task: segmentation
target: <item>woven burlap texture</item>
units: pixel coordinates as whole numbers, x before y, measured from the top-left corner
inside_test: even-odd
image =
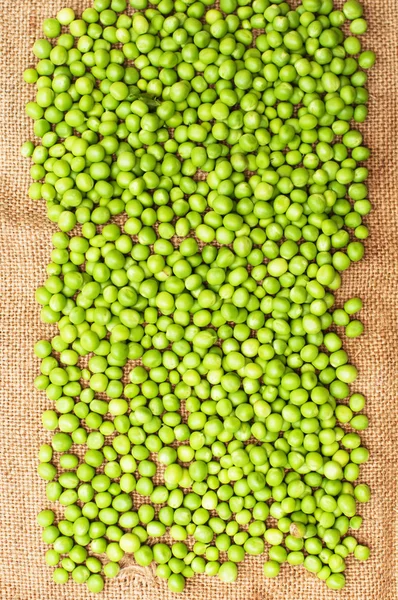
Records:
[[[397,390],[398,220],[398,144],[397,99],[398,93],[397,0],[366,0],[365,9],[370,25],[365,44],[377,52],[378,62],[370,77],[370,117],[363,130],[374,155],[370,161],[370,196],[375,208],[368,219],[371,229],[365,261],[352,266],[343,278],[343,286],[338,295],[339,303],[354,295],[361,295],[365,306],[361,314],[367,334],[345,346],[361,372],[355,388],[368,397],[367,411],[371,425],[363,437],[371,452],[371,460],[362,470],[361,478],[371,486],[374,499],[360,510],[365,522],[358,535],[360,541],[370,545],[373,554],[367,564],[348,559],[347,586],[342,592],[329,592],[325,585],[301,568],[284,566],[278,580],[264,580],[262,573],[264,557],[250,558],[241,566],[238,582],[228,585],[208,576],[197,576],[189,582],[182,598],[186,600],[208,600],[219,597],[228,600],[392,600],[397,599],[397,520],[398,504],[397,479],[398,447],[396,438],[398,409]],[[54,330],[41,324],[34,298],[34,289],[43,282],[51,248],[51,233],[55,229],[46,218],[44,204],[31,201],[26,193],[29,183],[29,162],[20,158],[20,144],[31,137],[32,124],[24,115],[24,103],[32,98],[33,90],[22,81],[22,70],[33,63],[31,49],[34,40],[40,36],[43,18],[54,16],[63,5],[63,0],[0,0],[0,39],[2,44],[0,97],[1,103],[0,126],[1,260],[1,362],[2,368],[0,436],[1,479],[0,484],[0,600],[83,600],[94,597],[84,587],[70,582],[65,586],[56,586],[51,579],[51,570],[44,563],[43,555],[46,549],[36,522],[36,513],[46,506],[45,485],[36,475],[37,449],[48,437],[41,428],[41,412],[51,406],[45,395],[34,390],[32,383],[40,364],[33,356],[32,347],[36,340],[54,334]],[[165,583],[153,577],[151,569],[129,567],[108,584],[97,600],[170,600],[178,597],[169,592]],[[89,6],[90,0],[72,0],[71,5],[78,13]]]

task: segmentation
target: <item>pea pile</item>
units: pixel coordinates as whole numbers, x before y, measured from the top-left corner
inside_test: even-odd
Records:
[[[157,564],[156,572],[174,592],[183,591],[186,579],[202,572],[232,583],[245,556],[266,554],[264,577],[277,577],[282,564],[302,565],[333,589],[344,587],[347,556],[366,561],[370,551],[351,534],[362,525],[357,504],[369,501],[370,489],[358,479],[369,454],[358,433],[368,427],[363,394],[349,392],[358,374],[343,348],[340,326],[350,338],[362,334],[363,324],[353,316],[363,307],[360,298],[353,298],[337,309],[333,293],[340,288],[342,272],[362,258],[368,230],[362,219],[371,211],[366,183],[368,150],[357,127],[367,117],[367,71],[375,62],[374,52],[362,50],[359,36],[368,29],[360,2],[349,0],[337,11],[330,0],[306,0],[293,11],[286,2],[263,0],[221,0],[217,9],[207,0],[132,1],[128,15],[125,0],[98,0],[78,18],[70,7],[43,22],[44,37],[32,46],[38,63],[24,72],[24,81],[37,85],[36,99],[26,105],[37,141],[24,143],[21,154],[32,159],[30,199],[46,201],[49,220],[57,224],[46,282],[36,292],[43,322],[58,325],[57,335],[34,346],[42,365],[34,386],[45,391],[52,407],[43,414],[43,427],[53,434],[49,443],[40,446],[38,474],[45,480],[48,501],[62,505],[62,519],[48,508],[38,515],[55,583],[85,582],[92,593],[102,591],[105,577],[116,577],[124,556],[131,554],[138,565]]]

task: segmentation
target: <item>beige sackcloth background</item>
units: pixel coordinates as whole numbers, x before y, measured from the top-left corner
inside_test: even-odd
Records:
[[[397,108],[398,86],[398,0],[364,0],[369,29],[364,46],[377,51],[378,61],[370,76],[370,116],[364,129],[366,142],[373,150],[370,166],[370,197],[375,209],[367,219],[371,229],[365,259],[343,275],[343,286],[338,295],[339,302],[359,294],[365,301],[361,316],[366,326],[365,335],[345,345],[360,373],[355,388],[367,395],[370,429],[362,435],[371,452],[371,459],[362,469],[361,480],[370,484],[373,496],[369,504],[359,507],[365,523],[356,537],[371,547],[371,559],[364,563],[348,558],[347,585],[343,591],[333,592],[303,568],[284,565],[277,580],[265,580],[262,574],[264,556],[248,558],[240,567],[238,581],[233,584],[224,584],[217,579],[202,575],[189,580],[183,596],[169,593],[166,583],[153,577],[151,569],[127,568],[114,580],[108,580],[104,591],[96,596],[89,594],[86,587],[70,582],[64,586],[56,586],[51,580],[51,570],[44,562],[45,547],[36,520],[37,511],[50,506],[45,497],[45,485],[36,474],[38,446],[49,438],[41,427],[41,412],[51,406],[44,393],[35,391],[32,382],[39,369],[39,361],[33,357],[32,346],[37,339],[55,334],[55,328],[40,324],[39,308],[34,299],[34,289],[43,282],[51,248],[51,234],[55,227],[47,221],[44,202],[34,202],[28,198],[29,161],[20,157],[20,145],[31,136],[32,124],[24,115],[24,104],[33,97],[33,88],[22,82],[22,69],[34,64],[31,48],[35,39],[41,36],[41,22],[66,5],[65,0],[0,0],[0,41],[2,46],[0,79],[0,127],[1,303],[0,307],[1,363],[2,367],[0,429],[0,600],[120,600],[222,600],[398,600],[397,576],[398,458],[397,314],[398,294],[398,112]],[[70,5],[79,13],[91,4],[91,0],[71,0]]]

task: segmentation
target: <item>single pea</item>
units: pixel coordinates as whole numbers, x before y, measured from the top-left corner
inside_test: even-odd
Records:
[[[220,567],[218,571],[218,575],[221,580],[225,582],[232,582],[236,581],[238,572],[237,573],[237,568],[235,563],[229,561],[225,561]]]
[[[344,305],[344,309],[347,314],[352,315],[356,313],[362,309],[363,305],[362,301],[361,299],[356,297],[357,298],[351,298],[350,300],[346,301]]]
[[[346,326],[345,331],[346,335],[350,338],[354,338],[359,336],[363,333],[364,329],[364,326],[362,322],[358,320],[353,320]]]
[[[264,576],[267,578],[273,578],[278,576],[280,569],[280,563],[275,561],[270,560],[264,563]]]

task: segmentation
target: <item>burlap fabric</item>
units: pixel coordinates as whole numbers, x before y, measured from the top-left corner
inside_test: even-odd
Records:
[[[278,580],[264,580],[262,573],[264,557],[250,558],[241,566],[238,582],[227,585],[214,578],[200,575],[189,581],[183,598],[187,600],[209,600],[215,598],[234,600],[349,600],[393,600],[398,598],[397,577],[398,536],[397,525],[398,501],[397,480],[397,375],[398,231],[398,143],[397,99],[398,93],[397,0],[366,0],[365,7],[370,26],[365,45],[377,51],[378,62],[370,77],[370,117],[364,129],[367,144],[372,148],[370,187],[374,211],[368,219],[371,229],[365,260],[344,274],[344,285],[337,298],[342,302],[353,295],[361,295],[365,306],[361,315],[366,325],[366,335],[347,345],[353,361],[361,370],[356,389],[366,393],[371,426],[364,439],[371,452],[371,459],[362,471],[362,480],[371,484],[374,499],[360,510],[365,519],[358,538],[371,546],[372,557],[366,564],[348,559],[347,586],[342,592],[329,592],[324,584],[301,568],[284,566]],[[71,583],[58,587],[51,581],[51,570],[43,563],[45,549],[36,520],[36,513],[47,505],[44,484],[36,474],[37,449],[47,438],[41,427],[41,412],[50,406],[44,394],[35,391],[32,382],[40,363],[33,357],[32,346],[36,340],[50,334],[50,327],[40,324],[38,307],[34,300],[34,290],[45,279],[45,266],[49,261],[51,234],[55,227],[47,221],[44,205],[28,199],[29,162],[20,158],[19,146],[31,136],[31,123],[24,115],[24,105],[33,92],[22,80],[22,69],[32,64],[31,45],[41,34],[41,20],[54,15],[64,4],[64,0],[0,0],[1,64],[0,170],[1,212],[1,358],[2,368],[0,436],[1,479],[0,484],[0,600],[80,600],[92,598],[85,587]],[[170,600],[178,597],[169,592],[165,583],[154,578],[150,568],[129,567],[108,584],[98,600]],[[89,5],[89,0],[72,0],[71,4],[78,12]]]

